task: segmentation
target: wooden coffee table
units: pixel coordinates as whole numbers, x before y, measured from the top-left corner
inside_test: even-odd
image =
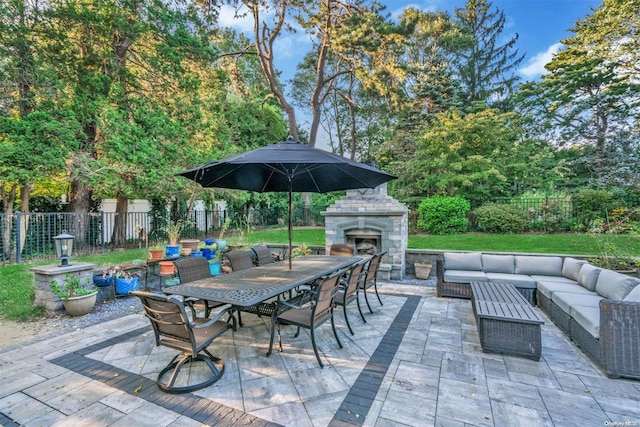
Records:
[[[541,326],[545,322],[523,295],[511,284],[507,283],[480,282],[471,282],[472,304],[478,328],[481,345],[484,352],[494,352],[526,357],[537,360],[541,357]]]

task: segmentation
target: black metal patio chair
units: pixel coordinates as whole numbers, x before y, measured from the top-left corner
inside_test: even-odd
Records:
[[[133,291],[130,293],[140,298],[154,331],[156,345],[169,347],[180,351],[158,375],[156,382],[160,390],[170,393],[184,393],[203,388],[214,383],[221,378],[224,372],[224,362],[211,354],[207,348],[216,338],[235,326],[232,322],[220,320],[231,310],[230,304],[220,310],[214,318],[197,318],[195,310],[191,309],[191,316],[187,315],[186,307],[181,300],[176,297],[143,291]],[[197,362],[203,362],[210,371],[209,375],[203,375],[205,379],[193,384],[189,374],[180,375],[181,369]],[[230,319],[236,320],[232,315]]]
[[[315,329],[327,321],[331,321],[332,329],[337,342],[340,348],[342,348],[335,326],[334,317],[334,301],[339,280],[344,271],[340,271],[324,278],[317,287],[306,292],[311,293],[311,300],[307,303],[300,305],[281,300],[277,302],[276,314],[272,318],[271,333],[269,350],[267,354],[269,356],[272,352],[275,330],[278,330],[280,352],[282,352],[282,343],[280,331],[280,325],[291,325],[297,327],[296,338],[299,334],[301,328],[309,329],[314,353],[321,368],[324,367],[318,351],[315,336]]]
[[[366,263],[366,259],[352,265],[345,275],[344,280],[341,280],[335,298],[335,305],[342,307],[346,323],[351,335],[355,334],[350,324],[347,312],[347,305],[356,300],[359,313],[364,323],[366,323],[366,320],[362,312],[359,300],[359,291],[360,285],[364,280],[366,276],[364,269]]]
[[[355,255],[355,245],[349,244],[333,244],[330,246],[329,255],[332,256],[345,256],[349,257]]]
[[[377,275],[380,265],[382,258],[387,252],[382,252],[373,255],[369,261],[364,281],[360,284],[360,288],[364,294],[366,304],[371,314],[373,311],[368,300],[368,295],[367,289],[374,288],[377,297],[380,305],[384,305],[383,304],[377,290]]]

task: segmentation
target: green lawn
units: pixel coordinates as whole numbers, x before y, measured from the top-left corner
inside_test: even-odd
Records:
[[[603,251],[603,243],[608,242],[632,256],[640,256],[640,238],[633,236],[597,236],[582,234],[532,234],[504,235],[473,233],[456,235],[410,235],[408,239],[408,245],[410,249],[425,249],[510,252],[567,254],[580,255],[600,255]],[[244,238],[243,242],[251,244],[261,242],[279,244],[286,244],[288,241],[286,229],[272,229],[253,232]],[[302,228],[293,230],[293,244],[320,245],[325,245],[325,237],[324,228]],[[231,243],[241,243],[238,239],[230,238]]]
[[[456,250],[510,252],[567,254],[580,255],[599,255],[603,253],[603,243],[609,245],[607,252],[612,253],[611,244],[621,252],[630,256],[640,257],[640,238],[631,236],[617,236],[595,237],[590,235],[572,234],[547,234],[497,235],[473,233],[469,234],[447,236],[409,235],[409,248],[414,249]],[[0,267],[0,317],[16,320],[26,320],[43,314],[42,308],[32,307],[34,280],[29,268],[35,265],[51,264],[53,261],[37,261],[39,262]],[[251,233],[238,237],[231,236],[227,240],[229,244],[252,244],[261,243],[284,244],[288,243],[287,229],[270,229]],[[99,266],[106,264],[116,264],[148,257],[146,248],[137,250],[118,251],[86,257],[79,257],[72,259],[95,263]],[[293,235],[294,244],[325,245],[325,235],[324,228],[295,228]]]

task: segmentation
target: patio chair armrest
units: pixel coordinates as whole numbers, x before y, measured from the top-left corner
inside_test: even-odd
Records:
[[[220,307],[222,309],[214,317],[210,319],[206,322],[201,324],[196,324],[192,321],[190,326],[194,329],[206,328],[206,327],[210,326],[220,320],[226,314],[233,309],[232,304],[227,304]]]

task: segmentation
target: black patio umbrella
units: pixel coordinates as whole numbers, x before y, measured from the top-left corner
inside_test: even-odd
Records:
[[[322,193],[341,190],[364,188],[374,188],[383,183],[396,178],[374,167],[290,140],[276,143],[234,156],[212,162],[190,170],[176,174],[193,180],[205,187],[237,189],[260,192],[289,192],[289,267],[291,267],[292,233],[292,192],[313,192]]]

